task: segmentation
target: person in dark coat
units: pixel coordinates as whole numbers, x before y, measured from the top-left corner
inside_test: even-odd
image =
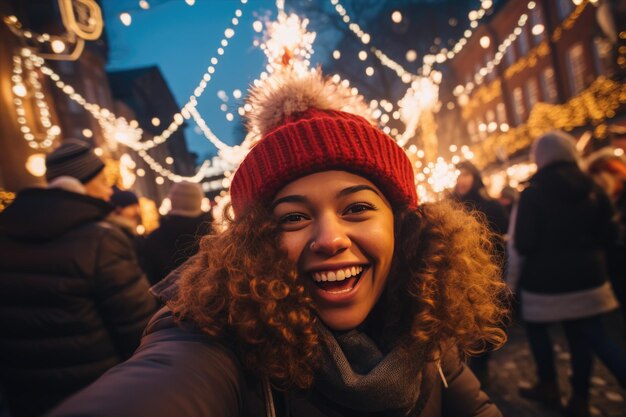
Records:
[[[418,205],[412,165],[402,148],[368,120],[346,109],[367,109],[363,101],[322,77],[318,71],[261,84],[252,91],[251,129],[262,134],[232,177],[230,193],[234,217],[223,232],[203,237],[199,252],[152,289],[168,304],[152,320],[136,355],[54,410],[48,417],[91,416],[129,417],[344,416],[498,417],[502,416],[461,358],[484,343],[503,344],[506,335],[497,325],[505,311],[501,301],[505,287],[486,249],[490,245],[484,225],[446,202]]]
[[[168,195],[171,205],[171,209],[167,215],[161,218],[159,227],[147,236],[141,247],[141,264],[153,286],[198,251],[200,238],[212,231],[212,218],[210,213],[204,213],[201,209],[202,200],[204,196],[201,185],[184,181],[173,184]]]
[[[107,220],[119,226],[133,241],[138,237],[137,227],[142,224],[141,211],[139,199],[133,191],[121,189],[114,185],[112,195],[110,201],[114,208],[113,212],[109,216]]]
[[[59,402],[94,381],[107,370],[131,356],[138,345],[143,330],[156,307],[156,302],[133,254],[131,243],[119,229],[104,220],[113,208],[106,202],[112,193],[103,172],[104,164],[83,142],[67,140],[46,157],[47,177],[51,184],[50,188],[31,188],[19,192],[15,200],[0,215],[0,356],[0,381],[12,417],[33,417],[42,415]]]
[[[617,156],[612,148],[604,148],[589,155],[585,160],[586,170],[599,185],[606,191],[614,205],[617,213],[617,220],[620,227],[619,239],[611,247],[608,253],[609,272],[612,286],[620,303],[624,326],[624,334],[626,338],[626,159],[622,156]]]
[[[480,172],[476,166],[469,161],[463,161],[456,165],[459,172],[452,196],[454,200],[462,204],[464,208],[473,213],[478,213],[492,233],[492,240],[495,249],[494,256],[501,264],[504,270],[505,250],[505,237],[508,226],[508,216],[504,207],[500,202],[490,197],[487,192]],[[483,385],[487,385],[489,381],[489,364],[490,354],[487,350],[484,354],[470,358],[470,366]]]
[[[574,138],[562,131],[553,131],[539,138],[531,147],[531,154],[539,171],[530,179],[530,185],[522,192],[517,211],[514,234],[515,249],[524,257],[518,285],[521,295],[522,318],[525,322],[529,343],[537,368],[538,384],[530,388],[519,390],[522,396],[560,407],[560,395],[548,326],[552,323],[562,323],[571,354],[573,392],[567,410],[570,416],[589,416],[589,389],[594,353],[607,366],[622,386],[626,386],[626,355],[604,330],[603,315],[618,308],[607,274],[606,251],[617,235],[612,206],[605,192],[588,176],[582,172],[577,163],[578,157]]]
[[[480,172],[476,166],[469,161],[462,161],[456,166],[459,171],[459,175],[453,191],[453,198],[465,206],[468,210],[478,212],[483,215],[489,229],[497,235],[501,237],[506,234],[508,226],[508,216],[506,211],[502,204],[489,196],[486,189]]]

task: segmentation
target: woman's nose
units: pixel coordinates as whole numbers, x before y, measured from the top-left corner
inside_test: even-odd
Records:
[[[345,229],[337,219],[320,218],[315,233],[309,247],[312,252],[327,255],[334,255],[343,251],[351,246],[351,241],[347,234]]]

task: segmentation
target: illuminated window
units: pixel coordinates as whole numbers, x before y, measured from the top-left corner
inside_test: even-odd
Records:
[[[526,94],[528,107],[529,111],[532,110],[533,106],[540,100],[540,94],[539,85],[536,78],[532,77],[527,81],[526,86]]]
[[[511,65],[516,61],[516,57],[514,44],[512,44],[506,49],[505,58],[507,67]]]
[[[477,142],[479,139],[477,134],[477,130],[476,123],[472,120],[471,119],[468,123],[467,127],[471,142]]]
[[[481,119],[477,119],[478,132],[478,136],[477,141],[478,139],[482,140],[486,139],[487,135],[487,123],[483,122]]]
[[[596,71],[598,75],[604,75],[609,76],[613,75],[612,67],[611,62],[611,43],[605,38],[598,36],[593,39],[593,46],[594,62]]]
[[[558,96],[554,75],[554,71],[552,67],[547,67],[542,71],[541,75],[541,79],[543,94],[543,98],[545,102],[553,104],[557,102]]]
[[[545,24],[542,10],[540,5],[533,8],[530,16],[531,20],[531,27],[533,31],[533,41],[535,45],[538,44],[545,39]],[[539,34],[539,28],[543,28]]]
[[[493,52],[487,52],[486,56],[485,57],[485,67],[487,67],[488,63],[494,60],[494,56]],[[493,70],[487,74],[486,78],[488,81],[492,81],[495,77],[496,72]]]
[[[525,110],[523,92],[521,87],[518,87],[513,90],[513,104],[515,120],[516,125],[521,124],[524,118]]]
[[[582,91],[585,86],[585,79],[586,65],[584,59],[584,51],[582,43],[577,43],[570,48],[567,52],[567,66],[570,84],[571,94],[574,95]]]
[[[520,56],[525,56],[528,52],[529,48],[527,32],[526,27],[524,27],[517,40],[518,41]]]
[[[497,104],[496,109],[497,122],[500,124],[507,123],[506,107],[505,107],[504,103],[501,102]]]
[[[569,16],[573,10],[574,8],[574,4],[573,6],[572,0],[558,0],[558,12],[559,20],[563,20]]]

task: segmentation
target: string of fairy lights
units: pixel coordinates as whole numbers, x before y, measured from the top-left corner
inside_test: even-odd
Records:
[[[470,22],[470,29],[465,30],[463,36],[454,45],[449,51],[447,48],[441,48],[439,52],[435,54],[428,54],[423,57],[422,66],[418,69],[417,74],[411,72],[407,70],[400,64],[391,58],[381,50],[374,46],[369,47],[371,51],[378,60],[385,66],[393,70],[404,83],[409,84],[421,75],[429,75],[435,63],[441,64],[455,57],[463,48],[473,34],[475,28],[477,28],[480,20],[487,15],[493,4],[492,0],[482,0],[478,9],[470,11],[468,15]],[[331,4],[347,26],[357,37],[364,46],[368,46],[372,39],[371,35],[361,29],[361,28],[348,13],[347,9],[341,4],[340,0],[329,0]],[[402,14],[398,11],[394,11],[392,15],[392,20],[396,23],[402,22]],[[359,54],[359,59],[364,61],[367,56],[367,52],[363,50]],[[335,51],[334,58],[339,59],[340,55],[339,51]]]
[[[51,125],[47,106],[36,72],[32,70],[34,66],[40,69],[42,73],[48,76],[61,91],[91,114],[99,123],[108,142],[119,142],[138,152],[151,169],[173,181],[178,182],[184,180],[198,183],[206,175],[209,163],[205,162],[193,177],[185,177],[175,174],[148,155],[146,151],[167,141],[191,115],[193,110],[195,120],[201,125],[207,126],[195,108],[198,100],[205,90],[215,71],[219,59],[214,55],[210,60],[210,64],[187,102],[183,106],[181,112],[175,113],[169,126],[160,134],[149,140],[141,141],[143,132],[136,122],[117,117],[109,110],[88,102],[69,85],[65,83],[57,73],[45,64],[44,59],[28,48],[21,48],[21,54],[26,60],[26,66],[29,71],[29,81],[37,100],[36,104],[40,109],[39,114],[40,124],[47,129],[45,137],[33,134],[27,124],[26,113],[21,96],[25,96],[27,91],[22,75],[22,58],[16,55],[14,59],[13,92],[17,96],[14,100],[17,110],[21,130],[30,147],[37,149],[44,149],[52,146],[54,138],[60,134],[60,127]],[[217,51],[217,55],[223,55],[229,39],[234,36],[236,27],[243,12],[238,7],[231,21],[233,26],[226,29]],[[16,16],[10,16],[4,20],[16,30],[22,26]],[[16,34],[29,38],[33,35],[28,31],[17,31]],[[49,35],[45,34],[35,36],[42,41],[53,38]],[[206,136],[215,143],[222,143],[214,134]],[[248,0],[240,0],[242,4],[246,4]],[[34,140],[39,137],[40,141]]]
[[[118,117],[110,110],[88,101],[46,64],[47,55],[39,49],[47,48],[60,55],[69,51],[68,45],[75,45],[72,55],[78,48],[79,38],[61,35],[37,34],[24,30],[15,15],[3,19],[14,33],[41,45],[21,48],[13,59],[12,91],[21,132],[31,148],[42,150],[50,148],[61,132],[59,127],[53,124],[38,72],[48,77],[60,91],[91,114],[98,123],[109,145],[120,143],[135,151],[157,175],[155,182],[162,185],[166,179],[175,182],[183,181],[200,182],[210,177],[224,175],[222,179],[202,183],[206,190],[228,188],[231,173],[245,155],[250,145],[248,138],[240,145],[230,146],[213,132],[197,109],[198,101],[215,75],[219,61],[235,32],[243,13],[238,7],[229,25],[225,30],[216,52],[209,60],[209,64],[188,99],[161,133],[151,138],[146,137],[136,121]],[[384,66],[394,71],[403,83],[409,84],[405,96],[395,104],[385,99],[369,101],[369,105],[373,117],[379,121],[384,131],[394,137],[401,146],[405,147],[421,125],[423,136],[428,124],[422,116],[438,112],[438,87],[441,81],[441,73],[432,68],[454,58],[468,43],[481,19],[488,14],[492,6],[492,0],[481,0],[480,7],[468,13],[469,27],[450,48],[441,48],[438,52],[425,55],[417,72],[410,72],[384,52],[371,44],[373,38],[356,23],[339,0],[330,0],[343,22]],[[268,64],[254,84],[271,76],[287,59],[293,71],[303,73],[310,70],[310,59],[314,52],[312,47],[316,34],[307,30],[308,20],[293,14],[285,14],[283,0],[275,2],[279,12],[276,21],[265,22],[265,39],[257,44],[266,55]],[[147,152],[166,141],[190,118],[194,120],[198,129],[218,150],[219,157],[204,162],[193,176],[179,176]],[[461,159],[473,159],[475,154],[466,146],[458,148],[453,144],[449,150],[452,156],[449,162],[441,157],[431,158],[414,144],[407,147],[407,154],[413,155],[414,165],[417,169],[416,179],[418,192],[423,200],[432,199],[432,193],[440,193],[453,184],[458,173],[455,166]],[[529,19],[529,13],[538,5],[532,0],[526,4],[527,11],[521,14],[514,29],[497,47],[497,53],[479,69],[466,84],[455,87],[453,94],[458,98],[471,94],[500,63],[506,52],[522,33]],[[146,174],[127,153],[120,160],[120,167],[141,177]],[[229,122],[235,118],[227,105],[228,95],[220,90],[217,95],[223,102],[220,107]],[[31,98],[39,123],[28,123],[25,100]],[[350,86],[350,81],[335,74],[331,79],[358,96],[358,89]],[[386,125],[392,120],[401,120],[405,127],[403,133]],[[242,117],[251,109],[248,104],[237,107],[237,113]],[[398,10],[391,15],[395,23],[401,22],[403,17]],[[236,88],[231,95],[236,101],[242,98],[242,91]],[[358,55],[361,61],[367,61],[368,50],[361,50]],[[262,23],[256,20],[253,25],[256,32],[263,31]],[[146,11],[149,7],[149,3],[145,0],[139,4]],[[365,67],[366,76],[374,73],[373,67]],[[576,5],[585,4],[591,0],[577,0]],[[333,51],[333,57],[339,59],[341,52]],[[153,119],[152,124],[157,127],[162,121]],[[165,164],[172,164],[173,160],[170,156]],[[240,0],[243,6],[248,0]]]

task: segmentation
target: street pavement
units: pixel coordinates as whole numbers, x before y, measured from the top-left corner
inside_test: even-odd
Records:
[[[505,417],[562,417],[562,413],[548,409],[535,402],[520,397],[517,392],[519,387],[529,387],[536,382],[535,366],[530,353],[523,329],[520,325],[512,325],[508,332],[509,339],[505,346],[492,354],[489,365],[489,382],[485,390],[499,407]],[[596,359],[594,365],[590,403],[591,415],[599,417],[626,417],[626,392],[620,388],[616,380],[602,364]],[[568,375],[570,374],[569,357],[566,340],[561,330],[557,325],[550,330],[553,337],[559,376],[559,383],[562,393],[562,401],[564,405],[571,394]],[[624,343],[624,335],[623,324],[620,316],[617,312],[611,314],[607,322],[613,337]]]

